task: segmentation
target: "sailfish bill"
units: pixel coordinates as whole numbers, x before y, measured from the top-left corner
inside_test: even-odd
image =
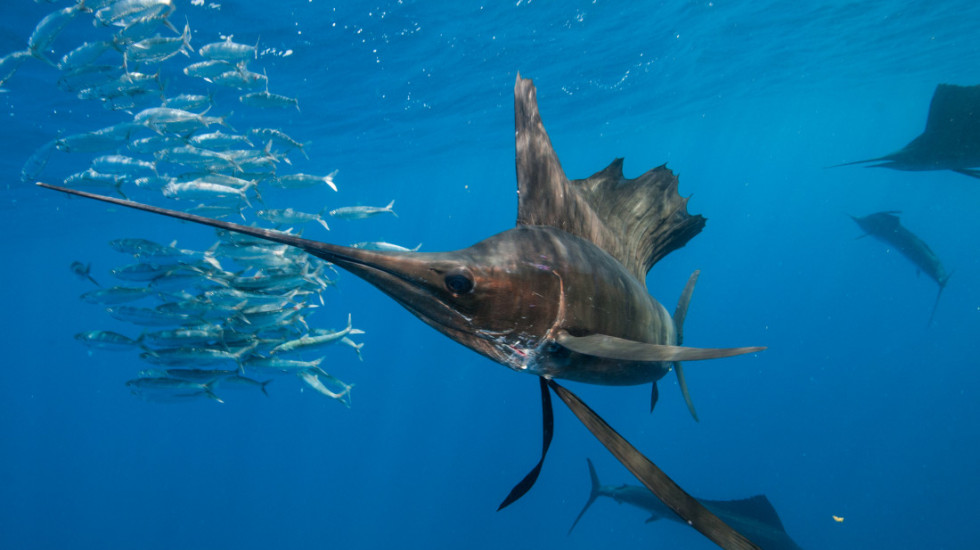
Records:
[[[632,179],[624,177],[622,158],[584,180],[567,179],[541,120],[533,82],[518,75],[515,87],[516,166],[519,203],[516,226],[458,251],[426,252],[368,250],[318,242],[281,232],[262,229],[40,183],[43,187],[236,232],[296,247],[346,270],[378,288],[425,323],[455,341],[515,371],[539,376],[544,431],[541,458],[503,503],[502,508],[528,491],[540,472],[551,441],[553,422],[548,388],[556,393],[589,429],[639,480],[683,519],[725,549],[758,548],[694,500],[580,400],[555,382],[559,379],[604,385],[637,385],[657,382],[683,361],[720,358],[760,351],[763,347],[697,348],[681,346],[682,325],[693,284],[691,280],[674,317],[647,292],[646,274],[655,263],[693,238],[705,226],[705,217],[687,213],[687,200],[677,194],[678,178],[663,165]],[[682,376],[685,399],[694,413]]]

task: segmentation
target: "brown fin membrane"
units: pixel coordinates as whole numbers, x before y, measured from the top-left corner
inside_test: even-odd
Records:
[[[682,489],[661,470],[634,447],[574,394],[552,380],[548,380],[548,384],[577,417],[610,452],[645,486],[671,509],[689,524],[725,550],[761,550],[755,544],[729,526]]]
[[[538,477],[553,438],[554,423],[553,418],[553,411],[550,394],[547,384],[544,378],[539,377],[541,394],[543,429],[543,439],[541,456],[538,463],[531,470],[511,491],[505,499],[498,507],[497,512],[519,499],[532,488]]]
[[[536,90],[531,80],[518,76],[515,88],[516,164],[519,196],[518,224],[551,226],[588,240],[613,256],[629,269],[641,283],[653,264],[670,252],[683,246],[703,229],[706,221],[704,217],[689,215],[686,208],[687,200],[677,193],[678,178],[664,166],[657,167],[634,179],[625,178],[622,171],[623,159],[616,159],[606,168],[585,179],[569,181],[565,175],[542,122],[536,100]]]

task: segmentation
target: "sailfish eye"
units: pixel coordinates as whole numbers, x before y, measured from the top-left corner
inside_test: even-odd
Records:
[[[444,280],[446,288],[451,292],[458,295],[462,294],[466,294],[472,291],[474,287],[474,282],[472,277],[467,270],[457,270],[447,275]]]

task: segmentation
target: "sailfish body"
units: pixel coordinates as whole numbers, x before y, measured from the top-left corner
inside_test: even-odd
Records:
[[[681,347],[683,319],[697,273],[689,280],[673,317],[648,293],[644,280],[650,267],[669,252],[684,245],[703,228],[706,219],[686,213],[686,200],[677,195],[677,177],[663,165],[631,180],[623,176],[621,158],[585,180],[567,180],[542,123],[532,82],[518,76],[515,88],[516,161],[519,198],[517,226],[459,251],[432,253],[367,250],[312,241],[281,232],[256,228],[43,184],[41,186],[292,245],[344,269],[374,285],[427,324],[456,341],[508,367],[540,377],[546,436],[541,461],[500,507],[517,499],[533,485],[551,440],[550,387],[601,442],[655,494],[689,523],[724,548],[757,548],[687,494],[573,394],[553,381],[567,379],[595,384],[624,385],[654,382],[675,367],[686,395],[679,361],[718,358],[759,351],[759,347],[709,349]]]
[[[595,384],[626,385],[654,382],[669,372],[669,364],[661,361],[641,362],[575,353],[556,342],[561,335],[609,334],[623,339],[654,344],[676,344],[676,332],[670,315],[617,260],[588,241],[549,226],[518,226],[457,252],[406,254],[404,261],[432,265],[428,292],[418,300],[407,299],[401,286],[387,287],[382,276],[374,283],[426,322],[453,339],[514,370],[537,375]],[[611,315],[596,315],[596,308],[608,307]],[[440,305],[432,308],[432,298]]]

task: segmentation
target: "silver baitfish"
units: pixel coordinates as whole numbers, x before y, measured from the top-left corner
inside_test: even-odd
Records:
[[[174,108],[189,111],[208,108],[213,104],[213,96],[209,95],[195,94],[181,94],[174,97],[165,99],[163,107]]]
[[[183,69],[184,74],[191,77],[200,78],[209,80],[219,76],[227,72],[236,70],[235,65],[225,61],[215,60],[210,60],[194,63],[187,66]]]
[[[277,184],[282,188],[297,189],[309,188],[318,185],[325,184],[336,192],[338,190],[333,180],[340,170],[336,170],[325,176],[318,176],[300,173],[280,176],[276,179]]]
[[[59,150],[65,152],[75,152],[88,153],[112,151],[128,141],[133,134],[144,126],[128,122],[107,127],[90,132],[71,135],[55,140],[55,147]]]
[[[198,52],[201,56],[211,60],[230,62],[236,63],[244,61],[250,58],[257,59],[257,49],[258,41],[253,45],[242,44],[233,42],[233,36],[228,36],[224,41],[211,43],[205,45]]]
[[[162,37],[158,35],[135,42],[129,45],[124,52],[124,67],[128,67],[129,62],[159,63],[181,53],[189,57],[189,52],[193,52],[190,42],[190,29],[189,24],[185,24],[185,28],[179,37]]]
[[[179,109],[163,107],[144,109],[134,117],[134,122],[143,125],[160,133],[175,133],[182,134],[189,133],[214,124],[218,124],[227,127],[224,117],[208,117]]]
[[[32,55],[56,68],[59,66],[49,59],[46,54],[51,45],[66,26],[77,14],[85,9],[83,0],[75,5],[50,13],[39,22],[28,41],[28,48]]]
[[[351,407],[350,395],[350,391],[353,387],[353,384],[346,384],[335,377],[326,373],[316,373],[309,371],[301,371],[296,374],[312,388],[322,394],[335,399],[339,401],[347,407]],[[326,387],[320,377],[322,376],[330,383],[340,386],[342,389],[337,392],[332,391]]]
[[[280,130],[271,128],[254,128],[249,131],[250,135],[262,137],[262,141],[268,140],[282,146],[299,149],[306,159],[310,159],[304,148],[306,144],[300,142],[294,139]]]
[[[118,306],[116,307],[107,307],[106,310],[111,316],[119,320],[143,326],[168,326],[185,324],[199,322],[195,319],[186,315],[164,313],[151,308],[144,308],[129,306]]]
[[[142,176],[151,175],[157,175],[157,172],[155,163],[144,161],[121,155],[116,154],[114,155],[106,155],[95,158],[92,162],[91,167],[95,171],[106,174],[123,175],[138,175]]]
[[[154,293],[150,289],[143,287],[127,287],[116,286],[109,288],[102,288],[93,290],[85,293],[80,296],[81,300],[87,303],[107,305],[114,305],[126,303],[138,300],[146,297]]]
[[[218,151],[230,149],[237,147],[253,147],[252,143],[246,136],[234,134],[228,134],[219,131],[192,136],[188,141],[192,146]]]
[[[416,252],[421,248],[422,243],[413,248],[409,248],[395,244],[382,241],[374,241],[370,242],[364,242],[354,243],[349,246],[366,250],[392,251],[403,252]]]
[[[330,229],[328,225],[321,214],[314,214],[297,211],[291,208],[284,209],[266,209],[257,211],[256,215],[261,218],[280,225],[289,224],[304,224],[313,221],[315,221],[322,225],[326,230]]]
[[[64,55],[61,59],[58,65],[59,69],[64,72],[76,70],[89,65],[93,65],[98,58],[111,47],[113,47],[113,43],[108,41],[96,41],[94,42],[86,42]]]
[[[246,94],[239,97],[240,102],[253,107],[268,109],[271,108],[286,108],[295,107],[297,111],[300,111],[298,99],[278,94],[271,93],[267,90],[260,92],[255,92]]]
[[[364,333],[352,328],[351,317],[349,314],[347,326],[339,331],[316,331],[296,339],[285,342],[276,346],[270,351],[272,354],[285,353],[316,348],[332,344],[347,336],[349,334]]]
[[[240,65],[233,70],[227,71],[209,79],[212,82],[219,85],[242,90],[248,90],[266,87],[268,86],[268,79],[266,75],[246,70],[243,65]]]
[[[397,214],[393,211],[394,199],[387,206],[381,207],[359,206],[338,208],[330,211],[330,215],[336,217],[349,220],[362,219],[386,213],[389,213],[397,217]]]
[[[147,401],[162,402],[181,402],[202,397],[207,397],[220,403],[224,403],[212,390],[213,381],[205,384],[167,377],[156,377],[152,378],[139,378],[127,381],[126,384],[133,394]]]
[[[109,331],[87,331],[75,334],[75,339],[88,347],[102,349],[122,351],[142,347],[140,340],[134,340],[124,335]]]

